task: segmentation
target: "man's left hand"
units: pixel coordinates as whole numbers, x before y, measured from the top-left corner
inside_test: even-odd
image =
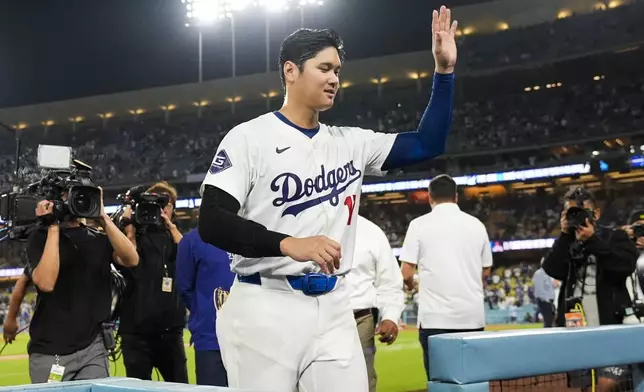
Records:
[[[456,21],[452,22],[450,9],[442,5],[439,11],[433,10],[432,21],[432,49],[435,62],[435,72],[443,74],[449,74],[454,72],[454,68],[457,60],[457,51],[455,39],[456,30],[458,25]]]
[[[576,239],[580,241],[585,241],[592,237],[595,233],[595,229],[594,225],[590,223],[590,222],[587,218],[586,221],[585,225],[580,226],[576,231]]]
[[[387,343],[387,345],[391,345],[396,339],[398,334],[398,327],[394,321],[388,320],[383,320],[376,329],[375,333],[380,336],[379,341],[383,343]]]

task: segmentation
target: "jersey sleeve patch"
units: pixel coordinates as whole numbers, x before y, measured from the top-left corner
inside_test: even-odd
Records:
[[[232,163],[225,150],[223,148],[215,157],[211,166],[209,172],[214,175],[223,171],[231,167],[232,167]]]

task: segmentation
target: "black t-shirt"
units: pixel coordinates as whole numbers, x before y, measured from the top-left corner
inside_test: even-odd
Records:
[[[110,264],[113,258],[113,249],[106,235],[85,227],[61,228],[59,241],[60,267],[58,277],[53,291],[48,293],[38,290],[37,302],[30,328],[31,339],[28,349],[29,353],[37,353],[51,355],[68,355],[88,347],[100,333],[101,323],[109,321],[111,309],[111,277]],[[30,233],[27,243],[27,254],[32,276],[41,259],[47,237],[47,229],[43,228]]]
[[[149,228],[145,234],[137,235],[137,248],[139,255],[139,264],[133,268],[123,270],[123,274],[127,279],[127,288],[120,315],[120,332],[132,334],[151,334],[182,329],[185,325],[186,319],[186,308],[177,292],[175,275],[177,246],[173,241],[169,233],[164,229],[157,229]],[[172,288],[170,293],[162,291],[163,278],[167,277],[172,279]]]

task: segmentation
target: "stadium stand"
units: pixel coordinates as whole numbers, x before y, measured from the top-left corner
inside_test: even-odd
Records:
[[[522,88],[510,93],[487,90],[476,99],[459,96],[447,153],[481,152],[485,150],[559,143],[586,138],[625,134],[643,130],[644,77],[641,73],[636,76],[616,74],[596,81],[588,80],[571,84],[554,79],[551,88],[528,94]],[[177,110],[170,119],[160,111],[113,119],[106,125],[93,121],[66,126],[58,125],[46,130],[28,129],[23,132],[23,173],[34,173],[34,149],[38,143],[72,145],[77,156],[94,165],[97,181],[125,183],[141,179],[175,178],[194,173],[202,173],[207,167],[212,152],[223,136],[233,125],[255,116],[265,110],[261,105],[241,103],[234,114],[218,108],[206,108],[198,114]],[[506,65],[542,64],[567,58],[571,52],[577,56],[607,52],[627,42],[635,44],[644,40],[644,31],[636,16],[643,6],[640,1],[617,8],[568,18],[549,23],[488,35],[463,36],[460,50],[469,70],[491,69],[498,73]],[[359,126],[385,132],[402,132],[415,128],[426,101],[417,98],[417,86],[409,83],[401,88],[386,87],[382,96],[364,95],[357,87],[354,93],[347,89],[343,101],[324,120],[328,122]],[[13,181],[13,139],[2,134],[0,152],[0,188],[6,189]],[[555,161],[556,157],[543,158],[536,154],[508,159],[498,163],[506,168]],[[502,74],[489,84],[502,84]],[[471,165],[463,164],[462,170],[472,169]]]
[[[453,129],[448,148],[449,153],[475,152],[479,154],[491,150],[567,142],[589,138],[604,138],[644,131],[644,78],[636,80],[621,79],[596,81],[591,80],[579,85],[566,86],[532,94],[522,92],[460,103],[455,111]],[[75,150],[75,155],[94,166],[96,180],[103,182],[125,183],[145,179],[176,178],[206,171],[212,152],[232,123],[221,123],[215,115],[200,119],[195,116],[174,117],[167,125],[161,117],[137,121],[116,119],[106,131],[89,125],[76,131],[42,132],[26,130],[22,161],[23,173],[34,173],[36,144],[71,145]],[[382,101],[364,103],[372,106],[372,110],[357,107],[341,108],[346,117],[339,111],[330,119],[332,123],[343,123],[386,132],[408,131],[414,128],[424,108],[413,89],[406,89],[384,97]],[[506,169],[523,166],[558,162],[554,156],[539,161],[536,154],[501,163],[500,168]],[[0,161],[1,183],[4,190],[11,184],[14,159],[7,150]],[[242,117],[237,117],[240,122],[259,113],[251,112]],[[469,164],[459,169],[466,171],[471,168]],[[14,141],[7,141],[9,147]]]
[[[558,236],[562,194],[568,186],[582,184],[595,191],[604,212],[602,222],[612,227],[624,224],[631,211],[644,207],[642,175],[622,177],[619,172],[637,168],[637,155],[644,144],[644,72],[639,65],[644,59],[643,1],[614,8],[600,5],[596,12],[566,17],[552,22],[487,34],[469,34],[461,30],[458,91],[447,154],[430,165],[396,172],[382,181],[428,178],[442,172],[464,175],[592,162],[592,168],[585,173],[530,181],[508,181],[497,186],[464,186],[458,205],[485,223],[491,242],[549,239]],[[264,102],[247,100],[234,107],[217,105],[170,111],[151,110],[97,121],[91,120],[20,130],[22,146],[20,175],[26,183],[39,178],[34,156],[38,144],[72,145],[76,157],[94,166],[94,179],[106,187],[109,204],[115,204],[115,195],[135,183],[167,179],[177,184],[182,198],[198,197],[197,187],[219,142],[232,126],[266,111]],[[638,350],[642,327],[603,327],[569,331],[508,332],[482,335],[445,335],[431,339],[431,391],[555,391],[564,388],[566,371],[644,362],[644,357]],[[322,121],[396,133],[414,129],[426,105],[427,77],[419,74],[411,80],[386,84],[347,87],[334,110],[323,115]],[[486,318],[488,324],[538,323],[531,277],[545,248],[495,253],[495,266],[486,284]],[[401,247],[410,220],[429,211],[425,190],[405,190],[398,192],[378,192],[363,195],[361,213],[384,229],[393,248]],[[114,378],[105,382],[62,384],[62,391],[150,391],[162,388],[152,383]],[[0,192],[8,191],[15,182],[14,139],[0,132]],[[21,245],[0,244],[0,268],[20,266]],[[184,230],[194,227],[199,213],[194,204],[179,209],[179,225]],[[403,320],[409,327],[416,324],[417,294],[409,291]],[[12,279],[0,286],[0,325],[3,319]],[[22,325],[27,324],[36,301],[31,291],[21,312]],[[581,62],[598,71],[581,75],[575,73]],[[593,343],[620,341],[623,346],[607,348]],[[611,176],[595,166],[609,161]],[[183,387],[164,384],[164,390],[189,390]],[[28,392],[53,387],[18,387]],[[612,61],[617,51],[628,61]],[[279,97],[267,106],[276,110]],[[44,119],[23,119],[33,125]],[[566,354],[572,351],[579,353],[573,358]]]

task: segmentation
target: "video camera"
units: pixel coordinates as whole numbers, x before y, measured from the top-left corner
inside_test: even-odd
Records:
[[[574,190],[573,196],[577,206],[573,207],[569,207],[566,211],[565,216],[568,223],[569,231],[573,234],[580,227],[586,225],[587,220],[593,225],[595,221],[594,212],[590,209],[584,207],[584,202],[588,200],[593,200],[592,196],[588,190],[582,187],[579,187]]]
[[[13,192],[0,195],[0,223],[4,226],[3,233],[6,229],[7,240],[26,240],[29,228],[33,227],[37,221],[35,214],[35,209],[39,199],[28,195],[22,195],[16,192]]]
[[[49,169],[40,180],[29,185],[24,189],[0,195],[0,217],[8,232],[8,239],[26,240],[30,228],[35,226],[39,219],[34,213],[38,202],[44,199],[52,201],[54,205],[54,219],[61,220],[69,216],[89,218],[96,218],[100,217],[101,194],[100,189],[95,186],[90,178],[91,167],[80,161],[71,159],[71,147],[39,145],[38,150],[38,166],[42,169]]]
[[[628,223],[631,227],[633,234],[634,239],[637,240],[637,238],[644,237],[644,223],[639,222],[644,220],[644,210],[635,210],[631,215]]]
[[[170,201],[169,195],[146,192],[144,186],[140,185],[130,189],[124,194],[119,194],[116,198],[123,204],[114,215],[115,220],[122,216],[123,207],[130,205],[133,210],[133,222],[137,227],[150,226],[159,226],[163,225],[163,219],[161,216],[162,210]]]
[[[101,211],[101,190],[91,181],[91,173],[92,167],[78,160],[72,160],[70,165],[71,148],[58,146],[48,146],[40,145],[38,151],[38,162],[40,167],[50,169],[40,180],[29,185],[28,189],[31,194],[43,197],[54,203],[53,214],[56,219],[61,220],[69,216],[81,218],[99,218]]]

